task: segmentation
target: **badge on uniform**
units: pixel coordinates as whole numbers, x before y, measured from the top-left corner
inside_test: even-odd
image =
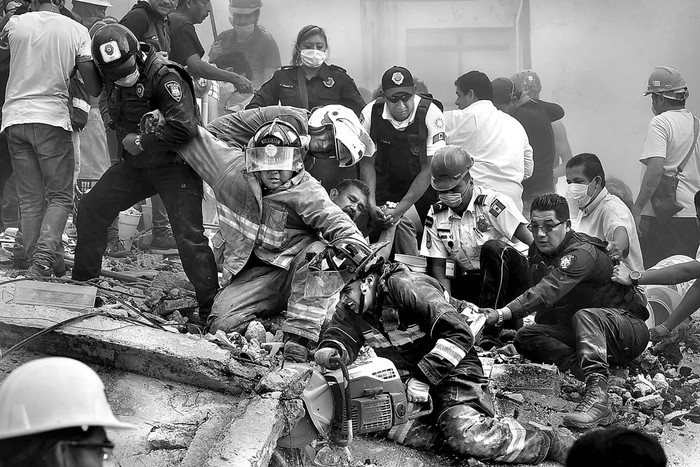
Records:
[[[576,258],[575,255],[571,254],[565,254],[560,260],[560,269],[565,270],[569,269],[573,264]]]
[[[500,201],[496,199],[491,204],[489,212],[495,217],[498,217],[505,209],[505,205],[500,202]]]
[[[444,119],[441,117],[437,117],[434,123],[436,128],[441,129],[444,127]]]
[[[142,98],[144,94],[145,89],[143,85],[144,84],[138,83],[136,86],[136,93],[139,98]]]
[[[442,141],[446,140],[446,136],[444,132],[440,132],[434,136],[432,141],[433,143],[434,144],[440,141]]]
[[[335,82],[333,78],[332,77],[328,77],[323,83],[327,88],[330,88],[334,86]]]
[[[182,96],[182,90],[180,84],[176,81],[169,81],[164,84],[167,91],[173,99],[179,102]]]
[[[479,216],[477,220],[477,229],[481,232],[485,232],[488,230],[489,226],[488,222],[484,216]]]

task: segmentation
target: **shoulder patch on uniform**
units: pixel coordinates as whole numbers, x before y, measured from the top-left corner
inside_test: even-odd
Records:
[[[281,70],[290,70],[294,69],[294,66],[289,65],[281,67]]]
[[[478,205],[482,205],[482,206],[486,204],[485,202],[486,200],[486,195],[485,195],[481,194],[483,195],[478,195],[475,199],[475,204]]]
[[[432,142],[434,144],[440,141],[442,141],[446,140],[446,136],[444,132],[439,132],[433,137]]]
[[[489,213],[495,217],[497,217],[506,209],[505,205],[501,203],[497,198],[496,200],[495,200],[491,203]]]
[[[577,257],[573,254],[565,254],[560,260],[559,265],[560,269],[565,270],[569,269],[574,263]]]
[[[345,73],[346,71],[345,69],[337,65],[333,64],[329,64],[329,68]]]
[[[444,127],[444,120],[442,116],[438,116],[435,120],[434,123],[436,128],[441,129],[445,128]]]
[[[325,86],[328,88],[330,88],[334,86],[335,82],[333,78],[332,77],[328,77],[327,79],[323,81],[324,86]]]
[[[180,83],[176,81],[172,80],[165,83],[164,86],[167,91],[172,98],[178,102],[182,99],[182,89]]]

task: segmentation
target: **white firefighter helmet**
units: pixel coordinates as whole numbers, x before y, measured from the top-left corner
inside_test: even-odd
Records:
[[[354,112],[348,108],[341,105],[329,105],[313,109],[308,121],[310,135],[319,134],[329,130],[334,140],[335,156],[340,167],[350,167],[359,162],[366,153],[371,139]],[[324,155],[314,154],[316,158]]]
[[[24,364],[11,372],[0,387],[0,439],[5,439],[36,434],[66,428],[92,426],[119,429],[130,429],[136,427],[119,421],[114,415],[106,398],[104,386],[100,378],[90,367],[76,360],[60,357],[50,357],[34,360]]]

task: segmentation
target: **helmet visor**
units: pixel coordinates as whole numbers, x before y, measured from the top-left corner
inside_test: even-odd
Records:
[[[352,125],[345,120],[338,120],[335,124],[335,140],[336,158],[340,167],[349,167],[354,165],[362,159],[365,151],[365,144],[361,141]]]
[[[300,171],[303,167],[303,160],[300,148],[286,147],[280,147],[270,144],[264,147],[246,148],[246,171],[251,172],[274,170],[285,170],[295,172]]]

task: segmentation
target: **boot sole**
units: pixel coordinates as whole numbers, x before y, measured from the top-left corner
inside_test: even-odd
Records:
[[[586,422],[578,422],[566,419],[563,420],[563,425],[565,426],[577,428],[582,429],[587,429],[594,428],[598,426],[607,426],[611,424],[615,421],[615,414],[613,413],[607,417],[593,422],[584,423]]]

